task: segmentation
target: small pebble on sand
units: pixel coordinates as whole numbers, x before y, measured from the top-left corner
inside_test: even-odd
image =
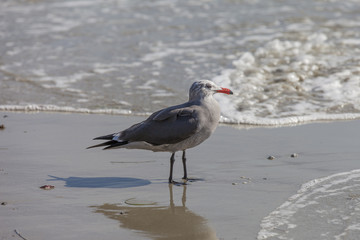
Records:
[[[239,177],[242,179],[251,180],[251,178],[243,176]]]
[[[270,155],[270,156],[267,157],[268,160],[274,160],[275,158],[275,157]]]
[[[54,186],[50,185],[44,185],[40,187],[41,189],[46,190],[50,190],[56,188]]]

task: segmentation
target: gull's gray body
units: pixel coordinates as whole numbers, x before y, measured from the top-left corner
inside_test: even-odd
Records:
[[[186,166],[185,150],[197,146],[208,138],[214,131],[218,124],[220,116],[220,108],[218,103],[213,97],[214,93],[219,92],[228,94],[232,94],[231,90],[216,86],[213,82],[206,80],[202,80],[193,83],[189,91],[189,101],[185,103],[160,110],[152,114],[149,118],[142,122],[136,124],[120,132],[96,138],[94,139],[109,140],[107,142],[89,147],[90,148],[94,147],[107,146],[103,149],[117,148],[140,149],[156,151],[172,152],[169,182],[172,182],[172,169],[174,161],[174,154],[178,151],[183,151],[184,179],[187,179]]]

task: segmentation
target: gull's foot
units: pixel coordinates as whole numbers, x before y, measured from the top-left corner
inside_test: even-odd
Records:
[[[172,180],[168,182],[170,183],[168,184],[174,184],[172,185],[180,186],[187,185],[187,179],[185,182],[184,180],[181,182],[176,181]]]
[[[191,182],[205,181],[204,179],[200,178],[188,178],[187,177],[186,182],[193,183]]]
[[[189,185],[187,184],[200,181],[204,181],[204,179],[200,178],[182,178],[182,181],[180,182],[172,180],[169,180],[169,184],[171,184],[179,186],[184,185]]]

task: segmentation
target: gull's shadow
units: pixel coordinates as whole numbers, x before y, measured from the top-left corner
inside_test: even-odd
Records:
[[[64,181],[66,187],[90,188],[126,188],[143,186],[148,185],[151,183],[149,180],[135,178],[115,177],[74,177],[62,178],[54,176],[49,175],[47,175],[53,179],[48,179],[48,181]]]

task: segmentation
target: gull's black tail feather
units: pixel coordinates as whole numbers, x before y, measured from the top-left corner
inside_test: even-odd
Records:
[[[129,143],[128,141],[119,142],[117,141],[112,141],[115,143],[112,143],[108,146],[103,149],[103,150],[107,150],[108,149],[120,147],[120,146],[125,145]]]
[[[88,147],[86,148],[88,149],[98,147],[107,146],[102,150],[113,148],[115,148],[123,145],[128,144],[128,141],[119,142],[114,140],[112,140],[99,144]]]
[[[117,142],[117,141],[112,140],[110,141],[109,141],[99,144],[87,147],[87,149],[93,148],[97,147],[108,146]]]
[[[110,134],[108,135],[102,136],[94,138],[93,140],[112,140],[114,138],[114,134]]]

